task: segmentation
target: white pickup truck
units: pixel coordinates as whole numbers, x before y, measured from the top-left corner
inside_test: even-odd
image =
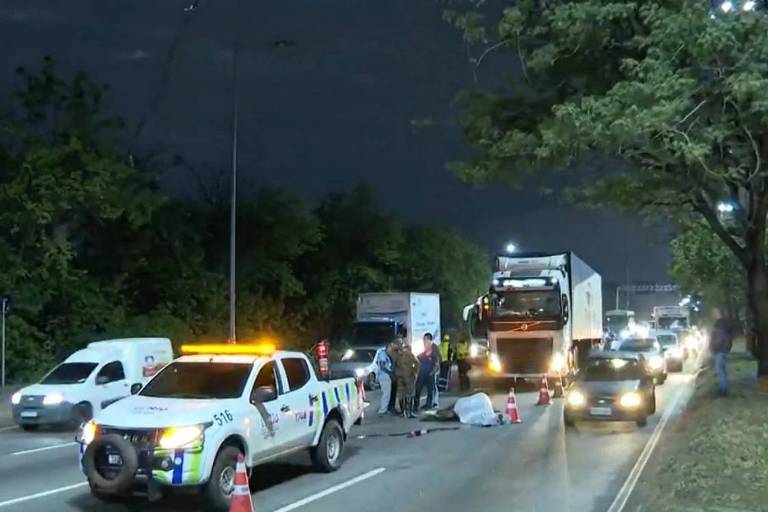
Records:
[[[308,358],[303,353],[280,351],[259,345],[193,345],[182,347],[185,354],[168,365],[141,389],[139,384],[131,390],[134,395],[110,405],[82,427],[78,436],[81,468],[87,477],[93,496],[106,500],[127,496],[144,487],[150,500],[159,499],[165,490],[181,487],[199,487],[207,502],[206,510],[228,510],[234,483],[235,467],[238,456],[242,454],[249,469],[300,450],[309,450],[315,467],[324,472],[334,471],[340,466],[343,447],[351,425],[361,422],[365,405],[356,381],[351,378],[326,381],[318,380]]]

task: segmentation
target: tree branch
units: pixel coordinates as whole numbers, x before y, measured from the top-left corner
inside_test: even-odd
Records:
[[[727,231],[720,221],[715,211],[700,191],[698,197],[695,197],[692,203],[694,210],[701,214],[712,229],[714,233],[718,236],[733,253],[740,262],[746,269],[748,264],[748,256],[744,247],[739,244]]]

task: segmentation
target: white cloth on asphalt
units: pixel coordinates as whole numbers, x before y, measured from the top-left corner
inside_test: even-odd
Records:
[[[490,397],[484,393],[477,393],[467,397],[459,398],[454,405],[454,412],[458,416],[460,423],[479,426],[494,426],[503,424],[508,422],[505,416],[494,411]]]
[[[391,392],[392,382],[390,376],[386,373],[381,371],[378,379],[379,381],[381,392],[381,399],[380,406],[378,412],[380,414],[385,414],[388,410],[390,400],[391,396]]]

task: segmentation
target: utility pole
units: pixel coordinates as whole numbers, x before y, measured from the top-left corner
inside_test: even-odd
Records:
[[[238,146],[238,107],[237,80],[238,48],[236,42],[233,49],[232,84],[232,165],[231,188],[230,229],[230,258],[229,293],[229,343],[236,343],[236,229],[237,225],[236,218],[237,188]]]
[[[2,325],[0,330],[2,331],[1,338],[1,345],[2,355],[0,371],[0,387],[5,388],[6,384],[6,317],[8,301],[8,297],[4,296],[0,299],[2,303],[2,319],[1,321]]]

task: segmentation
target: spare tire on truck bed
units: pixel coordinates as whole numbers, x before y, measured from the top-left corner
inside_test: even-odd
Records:
[[[83,456],[83,467],[93,494],[120,495],[128,493],[135,483],[135,475],[138,468],[138,455],[132,444],[121,436],[117,434],[108,434],[97,438],[89,444]],[[123,464],[117,465],[107,463],[109,454],[119,456]]]

